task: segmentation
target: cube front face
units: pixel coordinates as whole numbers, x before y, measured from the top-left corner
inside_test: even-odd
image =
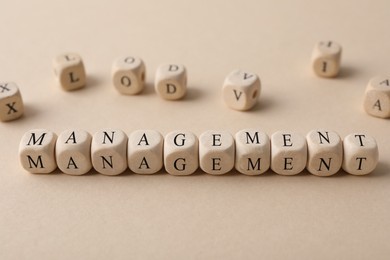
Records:
[[[384,76],[378,76],[371,79],[368,84],[366,88],[363,105],[366,112],[367,113],[372,116],[382,118],[390,118],[390,77]]]
[[[301,135],[297,133],[289,131],[279,131],[274,133],[271,137],[271,169],[276,173],[282,175],[295,175],[301,172],[305,169],[307,161],[307,146],[305,138]]]
[[[67,53],[62,55],[58,56],[54,59],[53,64],[55,75],[59,83],[63,89],[69,91],[79,89],[85,87],[86,83],[86,75],[84,66],[83,62],[81,58],[78,54],[72,53]]]
[[[159,171],[163,166],[163,139],[162,135],[158,132],[153,130],[138,130],[133,132],[129,135],[128,144],[128,165],[131,171],[138,174],[153,174]]]
[[[83,130],[68,130],[63,132],[58,136],[56,146],[56,159],[58,167],[61,171],[67,174],[74,175],[81,175],[85,174],[92,169],[91,156],[91,142],[92,138],[90,134]]]
[[[342,50],[341,45],[335,42],[331,41],[321,41],[315,45],[312,56],[312,64],[313,70],[317,76],[324,77],[334,77],[338,75],[340,68],[341,56]]]
[[[43,129],[36,129],[28,131],[24,134],[21,140],[19,147],[19,157],[22,167],[27,171],[31,173],[50,173],[54,171],[57,167],[55,155],[55,148],[57,136],[53,132]]]
[[[235,138],[235,145],[236,149],[235,160],[235,166],[236,170],[243,174],[250,175],[259,175],[265,172],[269,169],[270,165],[270,140],[268,136],[263,132],[257,129],[245,129],[236,133]]]
[[[128,56],[126,57],[121,57],[114,61],[112,68],[112,76],[113,84],[118,91],[122,94],[133,95],[140,93],[144,89],[145,75],[146,72],[144,63],[141,59],[137,57]]]
[[[226,173],[232,170],[234,166],[235,158],[235,143],[233,138],[229,132],[223,131],[217,131],[211,130],[203,133],[199,138],[199,154],[200,168],[205,172],[209,174],[216,175],[221,175]]]
[[[260,94],[261,89],[261,85],[259,77],[253,73],[240,70],[235,70],[228,75],[225,80],[222,88],[223,98],[227,106],[233,109],[238,110],[248,110],[254,106],[257,102]]]
[[[23,115],[24,111],[24,107],[22,98],[19,89],[15,83],[9,82],[0,83],[0,121],[6,122],[7,121],[11,121],[19,118]]]
[[[162,65],[157,69],[155,81],[155,89],[159,96],[167,100],[176,100],[180,99],[184,97],[187,91],[187,75],[185,67],[183,65],[175,64],[165,64],[167,65]]]
[[[342,164],[343,158],[343,151],[342,142],[339,136],[336,132],[325,130],[314,130],[309,132],[306,137],[308,149],[308,153],[307,170],[311,173],[318,176],[330,176],[336,173],[340,170]]]
[[[343,170],[350,174],[357,175],[365,175],[370,173],[376,168],[378,161],[379,153],[377,144],[374,138],[366,134],[362,133],[354,133],[345,137],[343,141],[343,162],[342,166]]]
[[[199,146],[198,139],[192,132],[186,131],[182,131],[179,130],[168,133],[165,137],[164,146],[164,162],[165,168],[168,173],[172,175],[189,175],[193,173],[198,169],[199,165]]]
[[[122,131],[118,129],[106,129],[97,132],[93,136],[91,146],[91,152],[92,164],[95,170],[102,174],[107,175],[119,175],[127,169],[127,141],[128,143],[127,135]]]

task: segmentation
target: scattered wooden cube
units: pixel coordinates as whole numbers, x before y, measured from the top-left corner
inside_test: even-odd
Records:
[[[271,169],[276,173],[282,175],[295,175],[301,172],[305,169],[307,160],[307,146],[305,138],[301,135],[297,133],[289,131],[279,131],[274,133],[271,137]]]
[[[228,75],[225,80],[222,88],[223,96],[225,103],[231,108],[237,110],[248,110],[254,106],[257,103],[261,88],[261,84],[259,78],[256,74],[249,72],[241,70],[235,70]]]
[[[235,138],[235,145],[236,149],[235,156],[235,166],[236,170],[243,174],[250,175],[259,175],[265,172],[269,169],[270,165],[270,140],[267,134],[259,130],[255,129],[245,129],[236,133]]]
[[[78,54],[72,53],[66,53],[56,57],[53,61],[54,72],[57,80],[64,90],[70,91],[82,88],[86,85],[86,75],[84,65],[82,59]]]
[[[189,175],[193,173],[197,170],[199,166],[198,143],[198,138],[192,133],[188,131],[174,131],[169,133],[165,136],[164,145],[164,162],[166,171],[170,174],[175,175]]]
[[[31,173],[50,173],[54,171],[57,167],[55,155],[55,147],[57,138],[56,134],[50,131],[43,129],[33,129],[25,133],[22,138],[19,147],[19,157],[22,167],[27,171]]]
[[[122,131],[118,129],[105,129],[95,133],[93,136],[91,146],[91,152],[92,164],[95,170],[100,173],[106,175],[116,175],[120,174],[126,170],[128,166],[127,159],[127,146],[128,138],[126,134]]]
[[[306,137],[308,149],[308,153],[307,170],[311,173],[318,176],[330,176],[336,173],[340,170],[342,164],[343,158],[343,149],[342,142],[339,136],[336,132],[332,131],[324,130],[313,130],[308,133]]]
[[[138,130],[133,132],[129,135],[128,144],[128,154],[127,152],[128,165],[131,171],[138,174],[152,174],[158,172],[163,166],[163,143],[164,143],[162,135],[158,132],[154,130]]]
[[[68,130],[63,132],[58,136],[56,144],[56,159],[58,167],[61,171],[67,174],[74,175],[81,175],[85,174],[92,169],[91,158],[91,141],[92,137],[89,133],[83,130]]]
[[[216,175],[221,175],[226,173],[230,171],[234,167],[235,157],[235,143],[233,138],[231,134],[225,131],[218,131],[210,130],[201,134],[199,138],[199,152],[200,168],[205,172],[209,174]]]
[[[9,82],[0,83],[0,121],[10,121],[19,118],[23,115],[24,111],[24,107],[22,97],[18,87],[15,83]]]
[[[356,175],[365,175],[370,173],[377,167],[379,153],[377,144],[374,138],[366,134],[360,133],[354,133],[345,137],[343,141],[343,162],[342,166],[343,170],[351,174]]]
[[[312,54],[312,66],[315,74],[321,77],[335,77],[339,74],[340,67],[342,48],[338,43],[331,41],[321,41],[316,44]]]
[[[390,118],[390,77],[382,76],[378,76],[371,79],[368,84],[366,88],[364,99],[364,109],[369,115],[381,118]]]
[[[112,68],[112,75],[113,83],[115,87],[121,94],[134,95],[140,93],[144,89],[145,77],[145,67],[144,63],[141,59],[137,57],[128,56],[126,57],[121,57],[114,61]]]
[[[162,65],[157,69],[155,80],[155,89],[158,95],[164,99],[169,100],[176,100],[180,99],[184,97],[187,91],[187,75],[185,67],[183,65],[173,64],[168,64]]]

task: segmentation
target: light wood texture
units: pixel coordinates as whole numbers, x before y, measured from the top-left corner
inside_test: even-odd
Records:
[[[370,173],[375,170],[378,163],[379,157],[378,147],[376,141],[373,137],[368,135],[364,133],[352,133],[345,137],[343,141],[343,161],[342,166],[343,170],[351,174],[356,175],[365,175]]]
[[[21,94],[18,87],[15,83],[11,82],[4,82],[0,84],[0,121],[11,121],[19,118],[23,115],[24,111],[24,106]]]
[[[136,130],[129,134],[127,155],[128,165],[131,171],[138,174],[153,174],[159,171],[163,166],[163,148],[164,140],[162,134],[155,130]]]
[[[169,174],[174,175],[189,175],[194,173],[198,169],[199,165],[199,148],[198,139],[195,134],[189,131],[176,130],[169,133],[165,136],[164,143],[164,161],[165,169]]]
[[[121,130],[117,129],[104,129],[97,132],[93,135],[91,146],[91,152],[92,164],[95,170],[100,173],[106,175],[116,175],[120,174],[126,170],[128,165],[127,160],[127,146],[128,138],[126,134]]]
[[[340,68],[341,57],[342,49],[341,45],[333,41],[319,41],[315,46],[312,55],[312,66],[313,70],[317,76],[324,77],[335,77],[339,74]]]
[[[58,168],[64,173],[72,175],[81,175],[85,174],[90,171],[92,167],[91,158],[91,142],[92,138],[90,134],[84,130],[80,130],[67,130],[62,132],[57,138],[55,151],[56,155],[56,160]]]
[[[57,167],[55,155],[55,148],[57,136],[56,134],[50,131],[43,129],[33,129],[25,133],[22,138],[19,145],[19,159],[22,166],[25,170],[31,173],[50,173],[54,171]]]
[[[155,77],[155,90],[160,97],[167,100],[176,100],[180,99],[184,97],[187,91],[187,74],[186,69],[183,65],[175,64],[166,64],[158,67]]]
[[[365,91],[363,105],[366,112],[370,115],[375,117],[384,118],[390,118],[390,77],[384,76],[376,76],[370,80],[367,86]]]
[[[244,129],[236,133],[235,138],[235,166],[236,170],[243,174],[248,175],[259,175],[265,172],[270,168],[271,154],[270,140],[267,134],[258,129]]]
[[[112,66],[112,78],[114,87],[122,94],[132,95],[140,93],[144,89],[144,85],[146,76],[145,74],[146,72],[144,63],[141,58],[130,56],[122,57],[115,60]]]
[[[317,176],[329,176],[333,175],[339,171],[341,167],[343,159],[343,149],[342,142],[339,136],[336,132],[322,129],[318,130],[313,130],[308,133],[306,137],[308,150],[307,170],[311,173]]]
[[[252,108],[257,102],[260,95],[261,85],[259,77],[254,73],[242,70],[234,70],[226,77],[222,88],[223,98],[227,106],[233,109],[238,110],[248,110]]]
[[[276,173],[282,175],[295,175],[303,171],[305,168],[307,160],[307,146],[306,141],[304,137],[298,133],[290,131],[285,130],[283,131],[278,131],[272,134],[271,139],[271,169]]]
[[[79,89],[85,87],[86,83],[86,74],[83,62],[81,56],[75,53],[65,53],[56,57],[53,61],[53,66],[56,79],[60,86],[65,90],[69,91]]]
[[[233,138],[231,134],[226,131],[222,131],[210,130],[201,134],[199,138],[199,154],[200,168],[205,172],[209,174],[216,175],[221,175],[226,173],[232,170],[234,166],[235,158],[235,143]]]

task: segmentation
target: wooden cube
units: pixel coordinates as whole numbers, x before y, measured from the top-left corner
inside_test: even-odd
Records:
[[[364,99],[364,109],[369,115],[381,118],[390,118],[390,77],[384,76],[378,76],[371,79],[368,84],[366,88]]]
[[[62,87],[65,90],[69,91],[78,89],[83,88],[86,84],[86,75],[84,65],[82,59],[78,54],[72,53],[66,53],[56,57],[53,61],[54,72],[58,82]]]
[[[343,141],[343,162],[342,166],[343,170],[351,174],[356,175],[365,175],[371,173],[376,167],[378,163],[378,159],[379,155],[378,148],[377,144],[374,138],[366,134],[362,133],[354,133],[345,137]]]
[[[176,100],[180,99],[184,97],[187,91],[187,75],[185,67],[183,65],[175,64],[167,64],[165,65],[161,65],[157,70],[155,80],[155,89],[159,96],[167,100]]]
[[[297,133],[290,131],[276,131],[271,137],[271,169],[276,173],[282,175],[295,175],[301,172],[305,169],[307,160],[307,146],[305,138],[301,135]]]
[[[81,175],[85,174],[92,169],[91,156],[91,141],[92,137],[89,133],[83,130],[68,130],[64,131],[58,136],[56,144],[56,159],[58,167],[61,171],[67,174],[72,175]]]
[[[138,174],[152,174],[158,172],[163,166],[163,145],[164,143],[162,135],[158,132],[154,130],[138,130],[133,132],[129,135],[128,144],[128,165],[131,171]]]
[[[216,175],[221,175],[226,173],[232,170],[234,166],[235,158],[235,143],[233,138],[231,134],[225,131],[218,131],[210,130],[201,134],[199,138],[199,154],[200,166],[203,171],[209,174]]]
[[[91,152],[92,164],[95,170],[100,173],[106,175],[116,175],[120,174],[126,170],[128,165],[127,160],[127,144],[128,138],[126,134],[122,131],[118,129],[105,129],[95,133],[93,136],[91,146]]]
[[[145,66],[143,61],[139,57],[125,56],[127,57],[122,57],[115,60],[112,67],[112,75],[113,83],[115,87],[121,94],[134,95],[140,93],[144,89],[145,77]]]
[[[19,118],[23,115],[24,111],[24,107],[22,97],[18,87],[15,83],[9,82],[0,83],[0,121],[9,121],[14,120]]]
[[[224,100],[228,107],[237,110],[248,110],[254,106],[257,103],[261,88],[261,84],[259,78],[256,74],[249,72],[241,70],[235,70],[228,75],[225,80],[222,88],[223,96]]]
[[[307,134],[306,138],[308,147],[308,153],[307,170],[311,173],[318,176],[330,176],[336,173],[340,170],[342,164],[343,158],[343,149],[342,142],[339,136],[336,132],[332,131],[324,130],[313,130]]]
[[[243,174],[250,175],[259,175],[265,172],[269,169],[270,165],[270,159],[271,155],[270,146],[270,140],[267,134],[257,129],[245,129],[236,133],[235,138],[235,166],[236,170]]]
[[[19,147],[19,157],[22,167],[27,171],[31,173],[50,173],[54,171],[57,167],[55,155],[55,147],[57,138],[56,134],[50,131],[43,129],[33,129],[25,133],[22,138]]]
[[[335,77],[339,74],[340,67],[342,48],[338,43],[331,41],[321,41],[316,44],[313,51],[312,56],[312,66],[315,74],[321,77]]]
[[[198,138],[192,133],[188,131],[177,131],[179,130],[168,133],[165,137],[164,146],[164,162],[165,168],[168,173],[172,175],[189,175],[193,173],[198,169],[199,165],[198,142]]]

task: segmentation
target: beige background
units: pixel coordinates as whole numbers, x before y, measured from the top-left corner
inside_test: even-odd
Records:
[[[390,172],[389,120],[373,118],[364,113],[361,105],[365,87],[371,76],[389,73],[390,64],[389,1],[310,0],[292,1],[76,1],[1,1],[0,6],[0,77],[1,81],[14,81],[20,86],[26,106],[25,116],[17,121],[0,124],[0,259],[124,259],[135,258],[198,259],[336,259],[386,259],[390,254]],[[219,177],[199,173],[189,177],[174,177],[163,173],[152,176],[133,175],[129,171],[118,177],[103,176],[93,172],[87,176],[73,177],[58,173],[51,175],[32,175],[22,169],[18,161],[18,144],[24,132],[33,128],[47,128],[57,133],[70,128],[79,128],[94,132],[105,127],[121,128],[128,133],[139,128],[160,130],[163,134],[176,129],[188,129],[198,135],[207,129],[223,129],[234,133],[246,127],[259,127],[269,134],[282,129],[297,131],[304,134],[315,128],[333,129],[343,137],[352,132],[363,131],[377,138],[380,151],[380,163],[372,176],[356,177],[341,173],[329,178],[319,178],[305,173],[290,177],[278,176],[272,172],[256,177],[246,177],[235,172]],[[221,99],[221,85],[226,75],[238,67],[258,73],[262,81],[262,91],[259,104],[250,112],[239,112],[228,109]],[[147,89],[139,96],[121,96],[112,86],[110,76],[111,64],[116,57],[131,54],[143,58],[147,67]],[[167,62],[185,63],[189,74],[189,93],[185,100],[174,102],[164,101],[155,94],[152,85],[157,65]],[[80,91],[65,92],[54,84],[51,61],[56,55],[66,51],[75,51],[83,56],[88,75],[88,87]],[[315,42],[329,39],[339,42],[344,47],[341,76],[335,79],[316,78],[310,70],[310,55]]]

